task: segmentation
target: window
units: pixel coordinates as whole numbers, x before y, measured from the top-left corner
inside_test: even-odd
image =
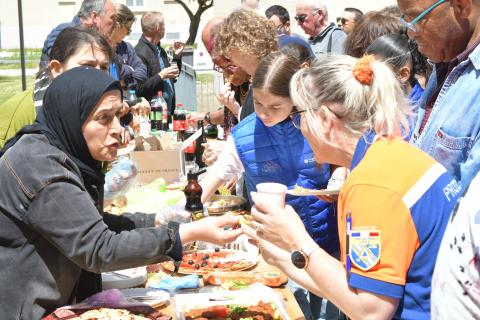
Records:
[[[127,0],[126,3],[127,6],[142,6],[144,5],[143,0]]]
[[[180,38],[180,33],[178,32],[167,32],[165,36],[166,39],[169,40],[176,40]]]
[[[57,3],[61,6],[71,5],[75,5],[75,1],[60,1]]]

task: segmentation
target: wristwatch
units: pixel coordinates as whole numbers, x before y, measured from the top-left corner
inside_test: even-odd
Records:
[[[208,122],[208,124],[212,124],[211,121],[210,112],[207,112],[204,117],[204,121]]]
[[[311,243],[311,244],[303,246],[301,249],[293,251],[291,254],[291,258],[292,264],[296,267],[300,269],[303,269],[307,267],[309,263],[310,257],[315,251],[319,249],[318,245],[314,243]]]

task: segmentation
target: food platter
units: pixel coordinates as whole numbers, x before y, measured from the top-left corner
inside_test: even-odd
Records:
[[[88,310],[79,315],[66,318],[64,319],[77,320],[93,320],[116,319],[121,319],[142,320],[149,320],[153,318],[144,316],[143,314],[139,314],[125,309],[115,308],[98,308],[94,309]]]
[[[248,269],[256,265],[258,261],[258,256],[250,254],[246,252],[238,250],[224,249],[215,248],[215,249],[188,251],[184,253],[178,272],[180,274],[205,274],[217,271],[239,271]],[[161,263],[163,268],[168,271],[173,272],[175,268],[173,261],[169,261]]]
[[[244,271],[242,272],[215,272],[203,276],[206,283],[217,286],[221,286],[226,289],[233,290],[242,289],[256,283],[260,283],[269,287],[278,287],[286,283],[288,280],[287,276],[283,273],[279,271],[267,271],[263,272],[255,271]]]
[[[285,303],[272,289],[259,284],[256,284],[247,289],[234,291],[226,290],[206,293],[186,294],[179,294],[175,295],[176,315],[177,319],[181,320],[210,319],[222,320],[225,319],[239,319],[243,318],[281,320],[291,320],[286,310]],[[253,312],[246,314],[236,315],[230,312],[239,307],[244,310],[248,309]],[[275,310],[270,310],[267,315],[254,311],[263,311],[256,308],[258,307],[264,308],[266,303]]]
[[[214,195],[210,199],[204,206],[207,208],[209,214],[212,215],[219,214],[223,214],[230,211],[234,211],[241,210],[245,209],[246,201],[243,197],[235,196]]]

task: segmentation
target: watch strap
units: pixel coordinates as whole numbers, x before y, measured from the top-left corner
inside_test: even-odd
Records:
[[[312,241],[307,244],[306,244],[301,247],[301,251],[308,257],[310,257],[313,253],[314,252],[318,249],[319,249],[319,245]]]
[[[211,121],[211,115],[210,111],[206,113],[204,117],[204,122],[205,120],[208,124],[212,124]]]
[[[299,266],[295,265],[299,268],[304,269],[308,267],[310,260],[311,255],[317,250],[320,248],[315,242],[311,241],[307,242],[309,243],[303,245],[299,250],[293,251],[302,255],[305,261],[304,265],[303,266]]]

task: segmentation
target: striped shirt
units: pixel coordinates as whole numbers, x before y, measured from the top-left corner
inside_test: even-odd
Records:
[[[401,139],[376,139],[375,134],[370,132],[360,139],[355,151],[351,171],[339,197],[339,209],[338,220],[342,261],[350,266],[348,281],[351,287],[393,298],[400,299],[395,318],[410,319],[430,319],[430,301],[431,279],[440,243],[449,218],[460,192],[460,186],[444,168],[428,155]],[[350,225],[347,229],[347,216],[351,216]]]
[[[34,87],[34,93],[33,97],[36,114],[38,114],[43,105],[43,98],[45,94],[46,90],[52,81],[50,74],[49,76],[49,71],[46,69],[42,71],[37,75]]]

